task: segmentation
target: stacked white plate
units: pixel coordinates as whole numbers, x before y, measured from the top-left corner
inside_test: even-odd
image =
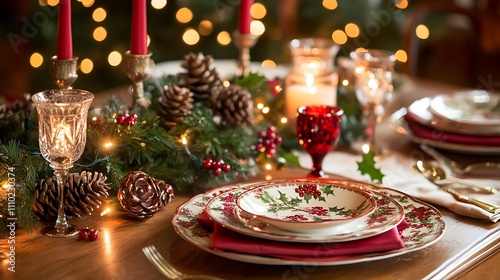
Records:
[[[417,100],[408,107],[393,114],[391,120],[397,131],[408,136],[416,142],[423,143],[437,147],[463,153],[485,154],[500,153],[500,95],[481,90],[460,91],[450,95],[439,95],[432,98],[429,97]]]
[[[333,265],[353,263],[387,258],[422,249],[436,242],[444,234],[445,224],[438,210],[399,191],[353,181],[314,179],[283,179],[254,183],[230,185],[214,189],[194,197],[179,207],[173,217],[172,222],[177,233],[188,242],[208,252],[227,258],[246,262],[266,264],[310,264],[308,260],[297,260],[258,255],[220,251],[211,247],[212,232],[200,225],[199,216],[206,213],[213,222],[229,230],[245,235],[275,242],[314,243],[322,244],[357,240],[373,237],[395,228],[404,220],[408,226],[400,233],[405,248],[394,250],[346,256],[324,261],[313,260],[315,265]]]

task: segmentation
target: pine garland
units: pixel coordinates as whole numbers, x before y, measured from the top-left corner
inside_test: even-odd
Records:
[[[124,175],[130,171],[142,171],[179,189],[191,189],[196,192],[255,174],[260,167],[258,163],[263,156],[251,148],[257,141],[257,132],[274,123],[268,117],[259,117],[260,121],[253,126],[241,127],[226,127],[215,121],[211,110],[203,103],[195,103],[191,114],[181,122],[170,128],[163,127],[158,117],[158,99],[164,86],[177,83],[179,78],[172,76],[165,76],[145,83],[145,87],[152,97],[152,105],[147,109],[137,107],[130,110],[125,109],[118,99],[113,98],[105,105],[100,108],[92,108],[89,113],[86,149],[81,157],[69,172],[91,171],[104,173],[113,189],[118,189]],[[0,129],[4,131],[9,130],[9,134],[0,136],[0,184],[7,181],[8,168],[14,167],[16,180],[16,217],[19,226],[29,231],[36,228],[38,222],[33,209],[33,196],[34,188],[41,179],[51,177],[53,172],[48,163],[40,154],[38,146],[38,136],[37,115],[33,107],[0,116]],[[255,74],[251,74],[244,79],[232,82],[248,89],[256,97],[269,95],[272,89],[263,77]],[[224,172],[217,176],[203,167],[203,161],[207,158],[222,160],[231,167],[229,172]],[[0,213],[4,221],[8,217],[7,196],[0,193]],[[278,150],[279,157],[265,160],[276,162],[276,167],[284,163],[282,156],[293,160],[292,154],[282,150]],[[120,115],[134,114],[138,117],[134,122],[121,124],[117,121]]]
[[[18,226],[29,231],[33,230],[37,225],[37,220],[32,208],[33,204],[33,199],[32,195],[35,187],[40,178],[44,178],[51,175],[53,171],[43,157],[32,149],[16,141],[12,140],[7,143],[0,145],[0,181],[3,185],[8,182],[7,178],[15,178],[16,198],[14,202],[14,211],[12,216],[9,210],[7,195],[0,195],[0,214],[2,217],[1,222],[6,223],[7,218],[14,216],[17,220]],[[1,192],[7,192],[2,187]],[[4,229],[7,227],[0,227]]]

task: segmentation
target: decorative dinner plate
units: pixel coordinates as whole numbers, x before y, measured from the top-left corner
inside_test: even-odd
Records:
[[[489,126],[494,127],[500,125],[500,95],[496,94],[492,94],[483,90],[471,90],[458,92],[452,95],[439,95],[433,98],[430,103],[429,109],[434,115],[461,123],[482,126]]]
[[[228,191],[219,195],[214,198],[207,204],[206,209],[207,213],[213,221],[220,224],[229,229],[247,235],[267,239],[279,241],[311,243],[326,242],[339,242],[355,240],[365,238],[379,234],[389,230],[398,225],[404,217],[404,211],[401,205],[391,198],[375,191],[367,190],[377,202],[377,207],[373,213],[363,218],[360,223],[343,225],[335,227],[326,234],[316,234],[289,232],[265,223],[257,223],[251,219],[238,216],[238,209],[235,204],[235,199],[249,188],[254,188],[254,184]]]
[[[277,258],[229,252],[214,251],[210,246],[211,232],[202,227],[197,220],[209,201],[219,194],[238,188],[244,187],[250,184],[241,184],[237,185],[229,185],[214,189],[202,194],[195,196],[177,208],[176,212],[172,218],[172,223],[177,233],[185,240],[201,249],[213,254],[230,259],[252,263],[272,265],[336,265],[349,264],[382,259],[393,257],[422,249],[427,247],[433,244],[441,238],[445,230],[445,224],[439,211],[433,207],[396,190],[373,186],[371,188],[395,200],[404,207],[405,215],[405,220],[409,227],[402,231],[402,239],[405,247],[401,249],[375,253],[355,255],[341,257],[333,261],[306,261],[288,260]]]
[[[500,155],[500,148],[499,146],[467,145],[463,144],[440,141],[435,141],[418,137],[413,134],[411,130],[408,126],[404,118],[404,117],[407,112],[407,108],[401,108],[401,109],[392,114],[389,120],[389,124],[392,129],[398,133],[407,137],[412,141],[416,143],[429,145],[434,147],[456,152],[464,154],[483,155]]]
[[[437,114],[433,114],[429,109],[430,104],[432,99],[429,96],[415,101],[408,107],[408,113],[412,114],[415,120],[421,124],[426,126],[444,131],[469,135],[500,135],[500,125],[478,125],[465,122],[459,122]]]
[[[271,183],[266,182],[242,193],[236,198],[236,204],[242,214],[250,218],[255,222],[268,224],[284,230],[303,233],[328,233],[335,230],[338,226],[355,227],[365,222],[363,218],[375,210],[377,203],[368,193],[356,188],[324,182],[297,180],[278,180]]]

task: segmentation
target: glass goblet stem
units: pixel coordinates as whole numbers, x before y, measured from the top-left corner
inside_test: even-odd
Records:
[[[322,168],[322,164],[323,160],[326,155],[327,154],[312,154],[309,156],[311,156],[313,164],[313,166],[310,173],[307,177],[317,178],[320,177],[327,177],[324,172]]]
[[[66,169],[56,169],[54,173],[56,177],[58,188],[59,203],[58,208],[58,215],[55,226],[56,230],[61,231],[61,232],[67,230],[69,226],[65,213],[64,208],[64,184],[65,184],[68,173]]]
[[[370,150],[375,150],[375,135],[376,127],[379,121],[379,119],[376,113],[376,109],[377,105],[373,103],[369,103],[367,106],[367,121],[365,129],[365,134],[367,137]]]

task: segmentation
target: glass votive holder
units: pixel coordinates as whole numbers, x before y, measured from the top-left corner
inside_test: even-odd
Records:
[[[338,77],[334,67],[334,59],[340,47],[330,39],[322,38],[304,38],[292,40],[289,45],[291,52],[293,64],[292,68],[285,80],[285,105],[286,115],[289,120],[293,121],[298,108],[304,105],[311,105],[320,104],[336,106]]]

